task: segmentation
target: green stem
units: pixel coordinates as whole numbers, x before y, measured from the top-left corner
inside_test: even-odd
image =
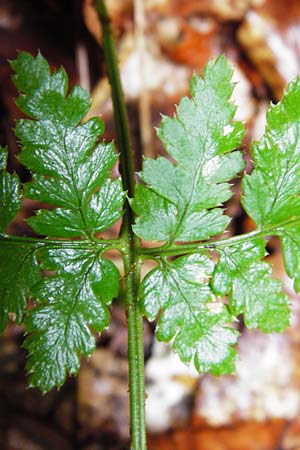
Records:
[[[142,258],[165,256],[174,256],[211,250],[251,241],[262,238],[279,235],[279,233],[284,232],[287,228],[291,227],[300,222],[299,218],[294,218],[275,226],[271,225],[266,226],[262,229],[257,229],[253,231],[239,235],[217,240],[210,240],[199,243],[183,244],[174,244],[170,245],[166,244],[160,247],[144,248],[140,248],[139,252]]]
[[[124,189],[127,190],[129,197],[133,197],[135,187],[133,157],[132,147],[130,142],[129,125],[122,87],[119,74],[118,62],[111,23],[105,4],[104,0],[96,0],[96,7],[102,28],[102,41],[107,73],[110,85],[111,85],[111,93],[114,110],[114,114],[117,138],[120,154],[120,165],[123,184]]]
[[[131,450],[146,450],[145,414],[144,366],[143,337],[143,318],[139,307],[137,295],[140,277],[140,259],[139,255],[140,241],[133,233],[132,226],[134,219],[134,214],[127,199],[124,206],[124,213],[121,234],[124,243],[123,256],[125,279],[125,292],[128,326],[128,348],[129,370],[130,408],[131,434]],[[102,40],[107,72],[111,88],[118,145],[120,156],[120,169],[123,186],[131,199],[134,195],[135,184],[134,173],[134,157],[130,139],[128,118],[120,79],[115,46],[111,24],[105,5],[104,0],[96,0],[96,7],[102,27]]]
[[[184,244],[180,244],[164,245],[160,247],[144,248],[140,248],[141,257],[145,257],[174,256],[192,253],[203,252],[209,250],[213,250],[224,246],[228,246],[263,237],[266,237],[266,234],[258,231],[254,231],[241,235],[235,236],[228,238],[217,240],[212,240],[199,243]]]
[[[140,262],[138,261],[132,264],[132,259],[130,254],[124,253],[123,258],[124,264],[126,291],[125,296],[127,309],[128,331],[128,350],[129,372],[130,404],[131,440],[131,446],[132,450],[147,450],[146,442],[145,419],[144,406],[145,400],[144,377],[144,363],[143,340],[143,327],[142,316],[139,310],[137,299],[137,289],[140,276]]]
[[[116,239],[99,239],[94,241],[86,240],[66,240],[45,238],[43,239],[41,238],[17,236],[13,235],[0,234],[0,246],[6,246],[10,247],[15,246],[31,246],[40,247],[63,248],[72,248],[91,249],[95,248],[98,250],[120,249],[120,241]]]
[[[206,241],[195,244],[194,243],[188,244],[170,244],[172,245],[165,244],[160,247],[140,248],[139,251],[141,258],[165,256],[174,256],[192,253],[203,252],[203,251],[212,250],[233,245],[240,244],[258,239],[267,238],[273,236],[277,236],[282,233],[287,229],[300,223],[300,220],[296,218],[282,223],[275,226],[270,224],[261,230],[259,229],[228,238]]]

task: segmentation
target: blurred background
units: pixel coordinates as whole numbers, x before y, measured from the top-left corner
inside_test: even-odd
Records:
[[[265,126],[265,113],[269,102],[279,100],[289,80],[300,72],[300,0],[107,0],[116,35],[121,73],[128,109],[138,171],[142,154],[152,158],[164,152],[154,130],[160,123],[160,113],[172,115],[181,96],[188,93],[192,71],[200,73],[208,60],[224,52],[234,67],[234,80],[237,84],[234,93],[238,120],[246,121],[248,133],[243,145],[247,161],[247,169],[251,171],[250,141],[261,137]],[[299,297],[295,296],[291,283],[284,273],[278,243],[275,239],[268,243],[269,259],[274,265],[274,275],[282,279],[291,298],[292,316],[290,328],[281,335],[265,335],[259,332],[248,332],[239,324],[242,335],[239,345],[239,358],[236,376],[200,376],[182,364],[169,348],[156,342],[153,335],[155,324],[145,324],[146,387],[147,395],[146,411],[149,434],[149,450],[300,450],[300,342]],[[117,300],[112,308],[111,328],[98,339],[96,352],[89,361],[83,361],[78,378],[70,378],[62,389],[42,396],[37,390],[28,389],[24,368],[26,353],[21,348],[24,330],[12,323],[0,339],[0,450],[128,450],[129,409],[128,392],[126,318]],[[78,82],[92,94],[92,106],[89,116],[98,115],[106,122],[105,140],[115,138],[109,87],[105,74],[100,28],[91,0],[0,0],[0,145],[8,145],[10,152],[9,169],[17,171],[24,182],[29,179],[29,174],[17,161],[18,146],[12,131],[16,120],[20,115],[12,99],[16,93],[10,80],[11,72],[7,60],[15,58],[18,49],[36,53],[39,48],[54,70],[63,64],[69,74],[71,86]],[[254,226],[245,216],[239,204],[240,185],[238,179],[233,186],[234,196],[226,206],[228,214],[233,217],[228,233],[233,234],[250,231]],[[24,221],[40,204],[25,199],[21,212],[10,227],[11,234],[33,234]],[[108,232],[112,236],[117,235],[117,225]],[[145,263],[144,274],[151,267]]]

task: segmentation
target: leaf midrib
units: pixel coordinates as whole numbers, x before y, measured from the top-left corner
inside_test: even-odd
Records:
[[[203,332],[203,325],[200,323],[198,318],[190,303],[186,297],[179,284],[176,278],[173,274],[172,272],[175,271],[176,273],[176,270],[172,265],[165,261],[164,264],[169,268],[169,272],[170,276],[174,283],[177,289],[184,301],[190,311],[191,316],[193,317],[195,322],[199,328],[201,333]],[[202,312],[201,310],[200,313]]]
[[[170,240],[171,245],[175,240],[178,232],[186,216],[191,203],[195,194],[197,184],[205,162],[208,160],[202,156],[205,155],[208,138],[208,132],[210,121],[211,112],[210,112],[207,119],[206,134],[203,140],[202,155],[200,155],[200,160],[196,168],[195,173],[193,177],[193,181],[191,190],[188,198],[184,207],[183,211],[174,231],[173,235]],[[186,134],[188,134],[186,128],[185,124],[178,118],[185,130]]]

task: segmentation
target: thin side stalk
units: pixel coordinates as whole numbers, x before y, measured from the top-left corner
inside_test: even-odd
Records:
[[[294,226],[300,222],[299,218],[293,217],[287,221],[275,225],[267,225],[261,229],[257,229],[253,231],[239,235],[237,235],[226,238],[215,240],[209,240],[198,243],[184,244],[165,244],[159,247],[144,248],[140,248],[139,251],[142,258],[165,256],[176,256],[184,254],[200,252],[217,249],[255,240],[262,239],[278,235],[283,231],[285,231]]]
[[[140,240],[133,234],[132,227],[134,219],[134,214],[130,207],[129,202],[125,202],[121,237],[124,241],[123,256],[125,279],[125,293],[128,327],[128,349],[129,371],[130,408],[131,434],[131,450],[147,450],[145,424],[144,353],[143,348],[143,320],[138,303],[137,294],[140,277],[140,260],[139,256]],[[113,104],[118,146],[120,154],[120,170],[124,189],[127,190],[128,196],[132,198],[134,194],[135,183],[134,174],[133,153],[130,138],[128,120],[119,73],[116,52],[110,20],[103,0],[96,0],[96,7],[102,27],[102,40],[107,72],[110,84]]]

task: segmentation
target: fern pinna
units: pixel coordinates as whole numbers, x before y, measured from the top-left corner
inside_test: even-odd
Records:
[[[234,372],[236,356],[235,346],[239,333],[234,325],[242,314],[246,327],[279,332],[288,327],[290,314],[287,297],[282,291],[282,283],[272,277],[272,267],[265,261],[267,237],[278,236],[281,241],[285,266],[289,277],[293,278],[296,292],[300,289],[300,82],[298,77],[290,83],[282,100],[268,109],[266,131],[261,141],[252,144],[253,172],[243,175],[241,202],[246,212],[256,224],[256,229],[250,233],[216,240],[216,235],[223,234],[230,221],[222,205],[231,197],[230,180],[242,175],[245,165],[240,148],[245,131],[242,123],[233,121],[236,107],[229,101],[234,87],[231,81],[233,71],[225,57],[207,63],[202,76],[194,75],[191,82],[191,98],[183,97],[173,118],[163,117],[158,134],[170,158],[146,159],[135,188],[135,197],[128,199],[136,222],[129,224],[138,239],[138,260],[155,259],[156,265],[136,287],[140,308],[149,320],[157,320],[156,334],[159,340],[172,343],[174,349],[185,363],[193,362],[199,372],[210,372],[217,375]],[[32,172],[32,180],[22,186],[17,175],[6,172],[7,149],[2,148],[0,155],[1,210],[0,225],[1,331],[6,327],[8,315],[26,329],[25,347],[28,351],[27,369],[30,375],[30,384],[44,391],[63,384],[67,374],[75,374],[79,368],[81,355],[90,356],[95,346],[94,334],[109,326],[109,303],[117,296],[120,274],[115,265],[102,254],[110,249],[118,249],[123,256],[131,250],[123,244],[123,239],[102,239],[101,234],[121,217],[126,196],[120,179],[111,179],[110,172],[117,159],[113,144],[100,141],[104,125],[97,117],[81,123],[89,108],[90,101],[86,92],[77,86],[69,92],[67,75],[62,68],[51,75],[47,62],[40,53],[35,57],[21,51],[16,60],[12,61],[13,81],[20,94],[16,101],[19,108],[28,118],[17,121],[15,132],[22,148],[17,159]],[[6,230],[21,206],[23,196],[51,205],[51,209],[42,209],[26,221],[39,237],[31,238],[7,235]],[[26,301],[34,298],[34,307],[27,312]],[[146,247],[144,241],[156,241],[157,246]]]

